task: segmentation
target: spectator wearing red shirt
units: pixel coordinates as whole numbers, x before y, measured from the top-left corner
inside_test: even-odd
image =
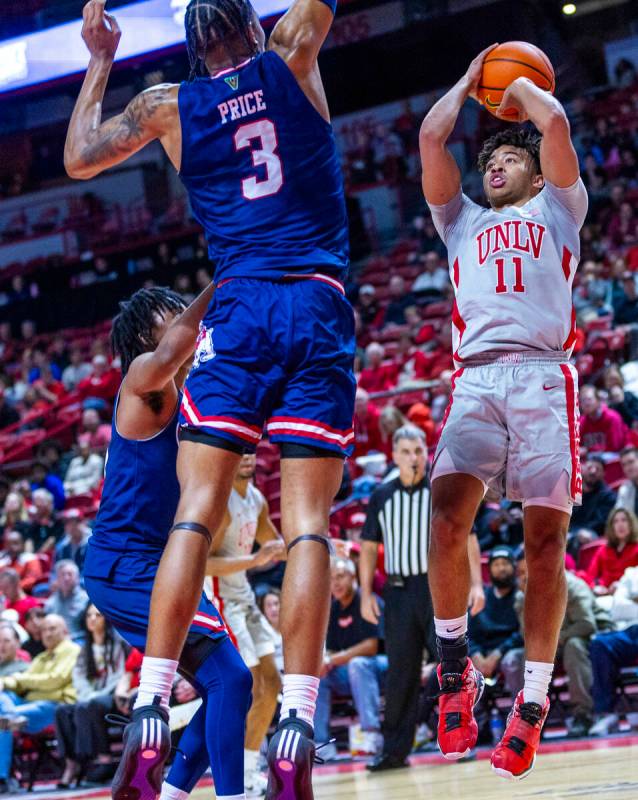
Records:
[[[373,342],[367,346],[365,353],[365,359],[366,367],[362,369],[359,381],[359,386],[368,392],[377,392],[384,391],[391,388],[396,384],[395,371],[392,364],[383,363],[385,355],[385,348],[379,343]]]
[[[88,408],[83,411],[82,420],[82,431],[78,436],[78,442],[83,443],[87,442],[91,450],[97,452],[104,452],[110,443],[111,437],[111,426],[107,424],[102,423],[98,411],[93,408]]]
[[[34,381],[33,386],[39,397],[41,399],[52,405],[58,403],[66,394],[66,390],[62,382],[54,378],[50,364],[45,364],[40,369],[40,377]]]
[[[36,583],[40,582],[44,576],[41,562],[34,554],[25,552],[24,538],[20,532],[13,530],[4,534],[4,550],[0,555],[0,572],[8,569],[15,570],[19,577],[20,585],[25,592],[30,593]]]
[[[583,413],[580,420],[580,436],[581,446],[588,451],[611,452],[618,452],[626,445],[628,430],[621,416],[601,402],[596,389],[590,385],[584,385],[580,391],[580,406]]]
[[[29,609],[42,606],[37,599],[26,594],[20,585],[20,579],[18,574],[15,569],[7,569],[0,574],[0,591],[4,597],[4,610],[15,610],[18,614],[20,624],[24,627],[27,613]]]
[[[77,390],[83,400],[90,398],[101,400],[106,404],[110,404],[116,396],[119,386],[121,378],[119,372],[111,368],[106,357],[101,354],[96,354],[92,360],[92,374],[80,382],[77,387]]]
[[[403,333],[399,340],[397,353],[395,357],[394,364],[397,375],[397,383],[400,386],[424,379],[427,377],[429,369],[429,355],[414,347],[413,338],[409,333]]]
[[[143,656],[141,652],[134,648],[130,652],[125,663],[124,671],[114,691],[114,702],[119,712],[125,716],[129,716],[135,696],[140,683],[140,673],[142,664]]]
[[[605,532],[607,542],[597,552],[587,570],[588,576],[594,584],[594,592],[598,595],[614,594],[618,583],[627,568],[638,566],[638,520],[631,510],[616,508],[609,516]]]
[[[380,412],[376,406],[370,402],[368,392],[361,388],[356,389],[354,421],[355,443],[354,457],[362,456],[371,450],[381,450],[381,435],[379,423]]]

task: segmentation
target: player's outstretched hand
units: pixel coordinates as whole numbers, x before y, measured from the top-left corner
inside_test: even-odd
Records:
[[[466,78],[469,83],[469,88],[468,95],[479,102],[477,93],[478,87],[482,73],[484,60],[489,53],[498,46],[499,43],[494,43],[479,53],[472,61],[466,73]]]
[[[121,37],[121,31],[115,17],[105,11],[105,0],[90,0],[83,8],[83,18],[82,37],[91,55],[106,60],[113,60]]]

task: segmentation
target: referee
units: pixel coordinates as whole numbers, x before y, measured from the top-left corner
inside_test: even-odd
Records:
[[[427,579],[427,558],[430,522],[430,484],[426,475],[427,449],[424,433],[413,425],[407,425],[397,430],[393,437],[393,461],[400,470],[397,478],[378,487],[371,496],[362,535],[360,560],[361,608],[363,617],[374,624],[379,619],[379,607],[372,590],[379,543],[383,541],[387,582],[384,592],[385,610],[385,646],[388,659],[388,668],[385,697],[384,744],[382,754],[368,767],[372,772],[407,766],[407,757],[412,749],[416,727],[423,652],[425,647],[433,657],[436,652],[434,633],[432,602]]]

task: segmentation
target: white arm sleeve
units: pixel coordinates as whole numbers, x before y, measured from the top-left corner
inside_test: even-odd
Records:
[[[588,198],[586,188],[580,176],[575,183],[570,187],[562,188],[558,187],[546,180],[542,194],[545,195],[550,204],[553,202],[560,204],[569,213],[580,229],[584,222],[587,213],[588,205]]]
[[[431,213],[433,224],[442,240],[447,245],[450,232],[458,223],[471,214],[474,209],[479,208],[474,202],[461,191],[454,198],[444,205],[436,205],[428,204]]]

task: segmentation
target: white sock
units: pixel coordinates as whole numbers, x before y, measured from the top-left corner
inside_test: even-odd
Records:
[[[546,699],[554,665],[550,663],[530,661],[525,660],[525,669],[523,695],[524,702],[533,702],[538,704],[543,707]]]
[[[159,696],[163,707],[168,708],[173,683],[179,662],[171,660],[144,656],[140,674],[140,683],[137,698],[134,705],[135,709],[143,706],[152,704],[155,696]]]
[[[163,782],[159,800],[187,800],[188,796],[188,792],[179,789],[165,782]]]
[[[319,685],[319,678],[312,676],[293,674],[284,674],[283,679],[283,697],[280,715],[281,720],[290,716],[290,710],[295,709],[297,713],[297,717],[305,721],[312,726],[313,724]]]
[[[240,794],[230,795],[226,796],[216,795],[216,800],[246,800],[245,792]]]
[[[457,639],[467,633],[468,625],[468,616],[467,613],[460,617],[452,619],[442,619],[434,618],[435,626],[435,630],[437,637],[447,639]]]
[[[258,770],[259,760],[260,755],[259,751],[244,749],[244,772],[249,773],[254,772]]]

